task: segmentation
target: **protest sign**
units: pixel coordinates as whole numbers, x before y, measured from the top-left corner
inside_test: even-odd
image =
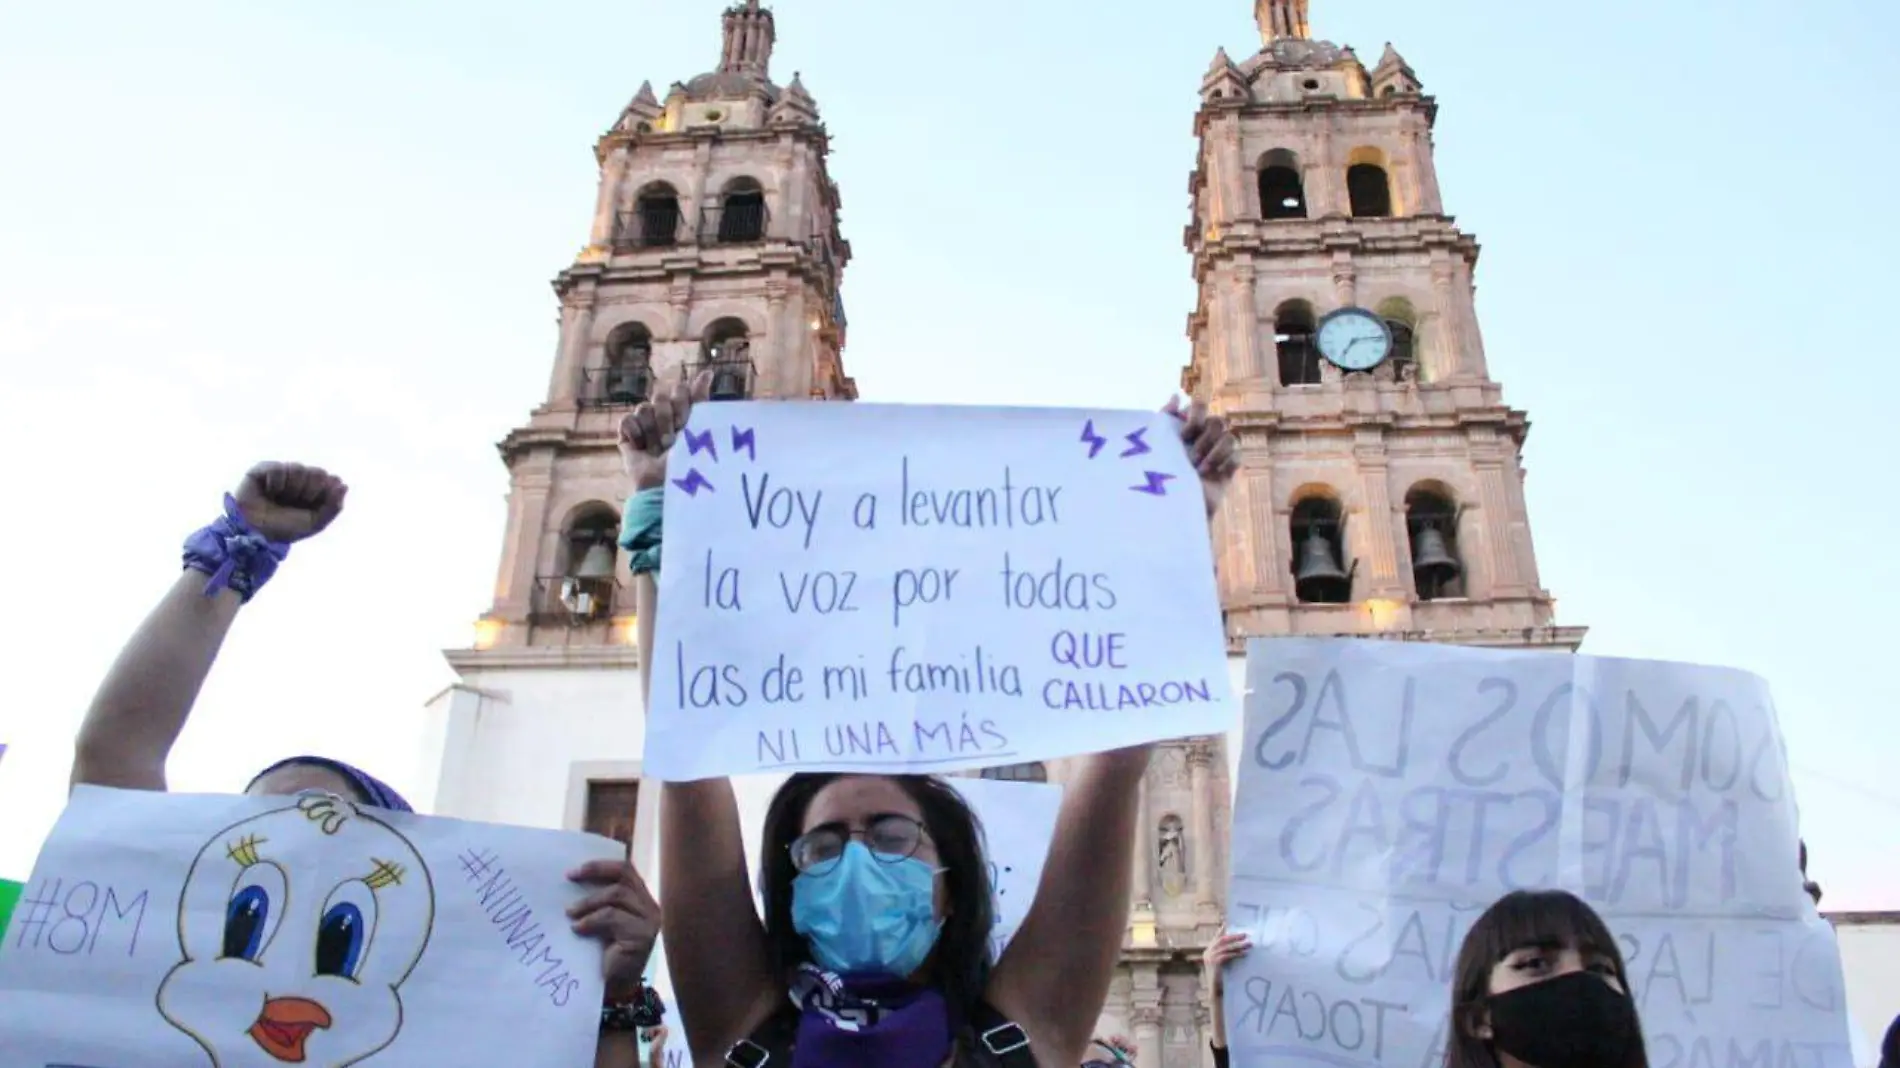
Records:
[[[564,910],[588,892],[564,878],[579,863],[623,854],[619,844],[595,836],[486,825],[389,812],[322,795],[295,797],[191,796],[80,787],[48,838],[13,916],[0,959],[0,1027],[10,1064],[222,1068],[298,1063],[316,1068],[467,1064],[592,1064],[603,984],[599,944],[573,935]]]
[[[647,775],[674,780],[792,770],[942,772],[1076,754],[1225,729],[1231,717],[1230,690],[1202,493],[1171,416],[1158,412],[743,403],[701,404],[669,457],[660,599],[645,757]]]
[[[1063,792],[1059,785],[960,777],[946,779],[965,798],[984,828],[995,914],[991,948],[998,959],[1025,917],[1037,891],[1059,813]]]
[[[1617,937],[1641,1013],[1652,1068],[1851,1068],[1839,957],[1830,931],[1804,892],[1797,864],[1797,816],[1771,699],[1764,682],[1744,672],[1653,662],[1367,640],[1255,640],[1248,649],[1246,714],[1235,813],[1229,925],[1252,936],[1256,946],[1226,977],[1224,1006],[1235,1065],[1306,1062],[1422,1068],[1442,1066],[1453,965],[1466,930],[1493,901],[1513,889],[1565,888],[1591,902]]]

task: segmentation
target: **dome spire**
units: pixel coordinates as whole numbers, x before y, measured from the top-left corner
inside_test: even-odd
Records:
[[[1255,13],[1263,42],[1270,45],[1276,40],[1287,39],[1310,39],[1310,30],[1308,12],[1309,0],[1255,0]]]
[[[768,75],[769,62],[776,36],[772,11],[761,8],[759,0],[746,1],[727,9],[723,17],[723,44],[719,72],[748,74],[764,80]]]

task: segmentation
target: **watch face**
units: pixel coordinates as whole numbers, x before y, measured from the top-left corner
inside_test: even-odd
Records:
[[[1363,309],[1349,308],[1330,313],[1318,325],[1316,341],[1321,354],[1344,371],[1365,371],[1376,367],[1386,359],[1392,348],[1391,331],[1379,317]]]

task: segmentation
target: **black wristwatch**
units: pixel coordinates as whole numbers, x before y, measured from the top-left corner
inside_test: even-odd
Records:
[[[665,1016],[665,1006],[657,992],[642,982],[635,989],[629,998],[607,1001],[602,1005],[601,1031],[625,1033],[660,1026]]]

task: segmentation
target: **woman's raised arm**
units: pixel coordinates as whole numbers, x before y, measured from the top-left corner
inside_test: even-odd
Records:
[[[1088,756],[1066,788],[1040,887],[1022,926],[1007,948],[988,986],[991,1005],[1026,1029],[1040,1064],[1079,1064],[1091,1038],[1113,974],[1127,922],[1140,784],[1148,766],[1152,746],[1137,747]],[[1181,438],[1203,482],[1209,518],[1217,509],[1225,488],[1237,470],[1236,446],[1220,417],[1210,416],[1200,401],[1183,410],[1172,400],[1166,410],[1179,421]]]
[[[782,991],[780,978],[771,974],[763,926],[756,912],[748,880],[740,815],[730,779],[665,784],[660,796],[660,897],[663,904],[662,932],[677,1010],[695,1063],[715,1064],[771,1012]],[[620,543],[634,555],[637,641],[644,708],[649,707],[658,597],[654,575],[660,543],[660,501],[664,495],[666,453],[688,419],[693,402],[705,400],[709,379],[704,373],[690,387],[684,386],[641,406],[623,420],[618,445],[633,488]]]
[[[348,487],[322,469],[293,464],[266,463],[253,468],[226,502],[224,515],[186,542],[185,571],[143,622],[117,658],[90,705],[77,736],[71,783],[165,791],[167,760],[241,606],[269,579],[291,544],[320,532],[340,514]]]

